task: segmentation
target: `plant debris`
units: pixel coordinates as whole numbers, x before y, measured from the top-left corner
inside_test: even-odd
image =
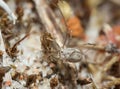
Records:
[[[0,62],[0,89],[119,89],[120,87],[120,41],[120,15],[119,11],[120,7],[119,0],[58,0],[0,0]]]

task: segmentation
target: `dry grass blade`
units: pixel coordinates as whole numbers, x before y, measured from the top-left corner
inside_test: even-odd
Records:
[[[57,23],[56,19],[54,18],[56,18],[51,8],[48,6],[46,1],[44,0],[33,0],[35,3],[37,11],[42,22],[47,32],[48,32],[54,35],[55,39],[61,48],[63,45],[63,39],[65,38],[63,38],[58,24]]]
[[[17,49],[17,45],[27,37],[31,34],[28,34],[24,36],[24,37],[14,44],[12,48],[7,48],[6,51],[11,58],[16,57],[16,55],[19,51]]]

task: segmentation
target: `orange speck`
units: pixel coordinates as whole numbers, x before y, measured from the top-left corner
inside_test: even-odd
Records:
[[[118,26],[113,26],[113,31],[116,33],[114,34],[120,35],[120,25],[116,25]]]
[[[22,76],[21,74],[19,77],[20,80],[23,80],[24,78],[23,74]]]
[[[70,30],[70,34],[73,36],[83,38],[85,37],[83,28],[82,27],[79,19],[75,16],[70,18],[69,18],[67,22],[68,29]]]
[[[12,84],[11,81],[6,81],[5,84],[5,86],[10,86]]]

